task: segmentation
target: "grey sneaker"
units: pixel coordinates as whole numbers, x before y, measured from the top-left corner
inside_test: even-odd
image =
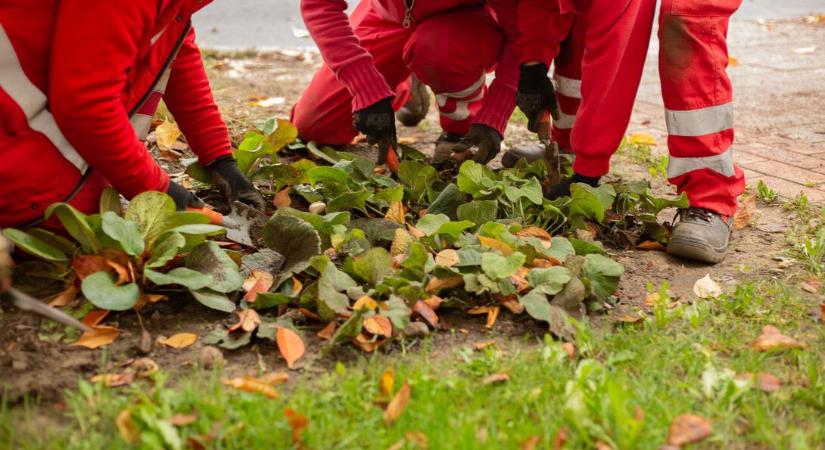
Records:
[[[396,114],[396,117],[404,126],[411,127],[417,126],[427,115],[430,105],[430,98],[427,86],[420,82],[415,75],[412,75],[411,88],[411,95],[409,99]]]
[[[731,233],[731,224],[732,218],[726,221],[718,214],[712,211],[701,208],[692,207],[679,210],[674,225],[672,234],[667,249],[667,253],[682,258],[713,264],[720,262],[725,258],[730,241]]]

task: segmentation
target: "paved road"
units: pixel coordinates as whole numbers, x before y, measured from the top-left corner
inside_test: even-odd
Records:
[[[305,29],[299,13],[300,0],[216,0],[195,16],[195,23],[199,33],[198,39],[202,46],[209,48],[229,49],[314,47],[310,38],[295,36]],[[743,6],[735,17],[739,20],[751,20],[759,18],[770,19],[796,17],[816,12],[825,14],[825,0],[744,0]],[[349,4],[356,4],[351,0]]]

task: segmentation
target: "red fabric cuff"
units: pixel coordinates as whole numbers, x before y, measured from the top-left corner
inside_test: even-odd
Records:
[[[613,152],[605,152],[606,157],[591,157],[579,154],[576,154],[573,169],[575,173],[588,177],[601,177],[607,174],[610,168],[610,156]]]
[[[357,111],[365,108],[385,98],[393,97],[394,93],[383,76],[375,67],[370,58],[362,58],[354,61],[343,68],[336,74],[337,78],[344,83],[353,98],[352,103],[352,110]]]
[[[504,136],[508,121],[515,107],[515,97],[512,92],[504,89],[490,89],[485,96],[482,108],[477,115],[473,123],[477,123],[489,126],[499,132],[500,135]]]

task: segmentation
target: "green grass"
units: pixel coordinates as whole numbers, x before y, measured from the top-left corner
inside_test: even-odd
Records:
[[[580,358],[570,362],[558,342],[548,339],[535,345],[514,345],[505,352],[491,348],[477,353],[468,348],[427,348],[415,354],[366,356],[318,377],[309,374],[275,401],[258,394],[237,392],[220,386],[218,373],[197,371],[173,383],[161,372],[154,387],[142,383],[125,389],[111,389],[81,381],[79,388],[68,393],[61,427],[38,427],[33,408],[0,408],[0,448],[29,448],[106,449],[129,448],[115,427],[115,417],[128,407],[141,433],[142,448],[173,448],[188,437],[218,430],[218,449],[291,448],[291,430],[283,414],[286,406],[302,413],[310,419],[302,440],[308,449],[386,449],[405,438],[404,448],[413,448],[406,433],[423,432],[431,449],[515,449],[532,436],[541,436],[540,448],[548,448],[559,428],[569,427],[568,448],[592,448],[596,439],[620,448],[655,449],[666,442],[669,425],[675,416],[685,413],[699,414],[713,420],[713,435],[695,448],[820,448],[825,439],[825,380],[823,376],[825,325],[814,323],[809,312],[817,305],[780,283],[741,284],[729,297],[670,309],[659,305],[644,322],[609,329],[580,325],[576,343]],[[387,367],[394,367],[396,391],[405,380],[412,386],[412,399],[398,421],[391,427],[385,426],[381,409],[373,403],[379,395],[378,379]],[[767,323],[806,343],[808,349],[759,354],[747,346]],[[734,381],[731,374],[769,372],[784,382],[780,391],[769,394]],[[174,414],[198,413],[195,423],[177,428],[165,421]],[[485,386],[480,382],[486,375],[508,372],[509,382]]]
[[[625,136],[622,141],[619,147],[618,152],[627,156],[632,161],[646,168],[651,177],[658,178],[667,179],[667,168],[669,160],[668,155],[658,155],[654,154],[651,146],[632,142],[629,136]]]

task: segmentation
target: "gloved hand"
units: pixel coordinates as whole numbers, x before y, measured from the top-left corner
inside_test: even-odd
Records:
[[[240,201],[254,207],[260,211],[265,211],[265,202],[262,196],[256,189],[248,178],[241,172],[232,156],[225,156],[214,161],[207,166],[219,187],[221,189],[230,205],[235,201]]]
[[[187,207],[198,208],[203,208],[205,205],[203,201],[194,194],[175,182],[170,181],[169,186],[167,189],[166,193],[174,200],[177,210],[182,211],[186,210]]]
[[[544,64],[536,64],[534,65],[522,65],[520,69],[520,75],[516,100],[517,105],[528,118],[528,129],[533,132],[538,132],[541,115],[543,111],[549,111],[552,117],[557,120],[560,116],[558,102],[553,84],[547,75],[548,67]]]
[[[495,130],[487,125],[479,124],[472,124],[469,129],[468,133],[460,139],[458,143],[453,146],[453,159],[463,161],[471,157],[478,163],[485,164],[494,158],[500,152],[502,136]],[[477,148],[476,154],[472,154],[471,148]]]
[[[353,115],[353,127],[367,137],[367,140],[370,145],[379,144],[379,151],[378,164],[382,164],[386,163],[388,151],[390,147],[397,149],[397,138],[395,122],[395,114],[392,107],[392,98],[388,97],[373,104],[363,109],[356,111]]]
[[[601,177],[588,177],[574,173],[574,175],[556,184],[544,187],[543,191],[544,197],[551,201],[561,197],[568,197],[572,195],[570,189],[572,184],[577,183],[583,183],[597,188],[600,178]]]

